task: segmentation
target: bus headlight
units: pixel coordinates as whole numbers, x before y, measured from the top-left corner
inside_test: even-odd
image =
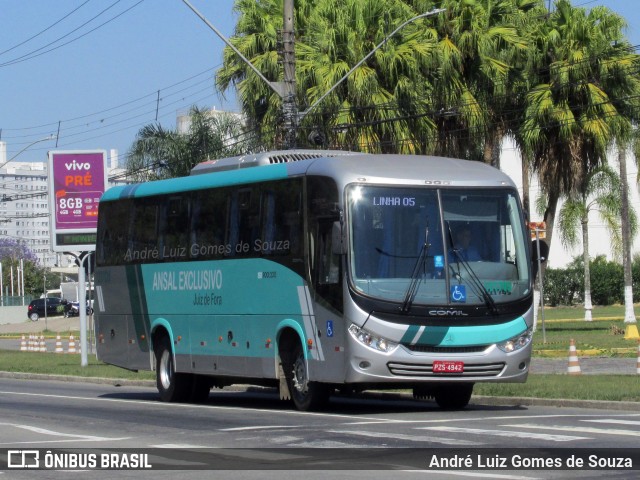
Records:
[[[379,352],[388,353],[394,350],[399,345],[382,337],[377,336],[353,324],[349,327],[349,332],[353,338],[357,340],[360,343]]]
[[[523,333],[504,342],[498,343],[497,345],[499,349],[506,353],[510,353],[521,349],[526,347],[532,342],[533,331],[531,327]]]

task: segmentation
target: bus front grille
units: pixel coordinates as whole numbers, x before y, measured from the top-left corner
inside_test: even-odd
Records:
[[[414,352],[425,353],[441,353],[445,354],[454,353],[452,354],[461,353],[481,353],[485,351],[490,345],[473,346],[465,347],[443,347],[435,346],[415,345],[403,344],[406,348]]]
[[[481,364],[465,364],[464,369],[462,373],[433,373],[433,364],[417,364],[393,362],[389,362],[387,365],[392,375],[404,377],[494,377],[499,375],[503,370],[505,366],[504,362]]]

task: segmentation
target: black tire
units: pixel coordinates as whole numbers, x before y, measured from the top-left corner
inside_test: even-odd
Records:
[[[307,363],[300,343],[296,342],[294,349],[288,353],[284,366],[285,376],[292,401],[296,409],[302,411],[309,411],[316,410],[326,405],[330,395],[330,391],[327,385],[321,383],[308,381]]]
[[[472,394],[474,383],[460,383],[458,384],[440,385],[434,393],[435,400],[439,407],[446,410],[459,410],[465,408],[468,404]]]
[[[155,344],[156,366],[156,381],[157,387],[161,400],[167,402],[180,402],[187,401],[191,395],[193,382],[192,375],[183,373],[177,373],[175,370],[174,359],[168,336],[162,336]]]
[[[32,322],[35,322],[39,320],[39,316],[38,313],[34,312],[32,313],[31,313],[29,317]]]

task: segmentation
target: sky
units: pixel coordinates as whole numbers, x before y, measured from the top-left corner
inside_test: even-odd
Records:
[[[177,114],[187,112],[192,105],[238,112],[233,90],[222,96],[214,90],[214,73],[221,64],[224,42],[180,0],[0,0],[0,140],[7,142],[7,159],[17,154],[16,161],[46,160],[47,150],[117,149],[123,157],[142,126],[157,122],[166,128],[174,128]],[[233,33],[235,21],[232,11],[233,0],[191,0],[192,4],[228,39]],[[58,139],[29,144],[59,133]]]
[[[233,90],[222,95],[214,90],[214,75],[222,60],[223,41],[180,0],[0,0],[0,140],[7,142],[7,157],[20,161],[46,160],[47,150],[117,149],[122,159],[142,126],[158,122],[165,128],[175,128],[176,115],[187,112],[192,105],[230,111],[239,111]],[[189,0],[227,39],[234,33],[233,0]],[[637,0],[574,0],[574,4],[591,8],[596,5],[605,5],[626,18],[629,25],[627,35],[632,45],[640,45],[640,11]],[[57,140],[42,140],[57,134]]]

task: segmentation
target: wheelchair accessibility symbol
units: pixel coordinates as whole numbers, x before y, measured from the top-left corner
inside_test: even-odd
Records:
[[[328,320],[326,324],[326,336],[329,337],[333,337],[334,333],[333,326],[333,322],[332,320]]]
[[[465,303],[467,299],[466,291],[466,287],[463,285],[452,285],[450,292],[451,301],[459,303]]]

